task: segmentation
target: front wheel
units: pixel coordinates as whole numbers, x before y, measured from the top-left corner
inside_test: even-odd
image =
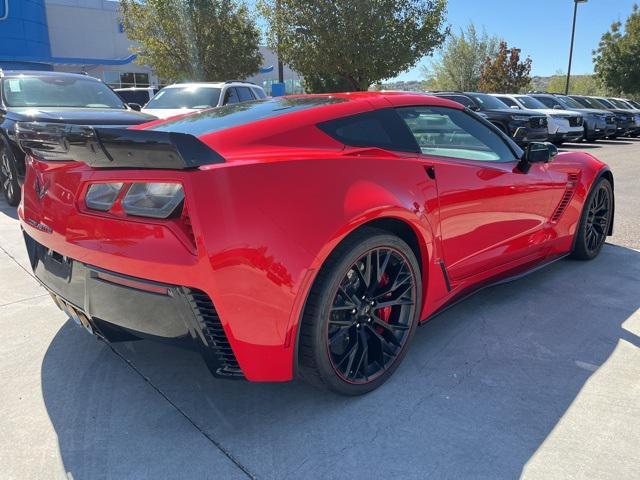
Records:
[[[20,185],[18,179],[17,169],[14,157],[8,149],[0,147],[0,184],[7,202],[12,206],[16,206],[19,204],[21,195]]]
[[[340,244],[327,260],[318,275],[310,293],[301,322],[299,346],[299,374],[303,379],[345,395],[360,395],[375,389],[388,379],[401,362],[417,325],[422,297],[422,287],[418,262],[412,250],[402,239],[378,229],[363,228]]]
[[[594,186],[586,199],[576,235],[574,249],[571,255],[575,258],[583,260],[589,260],[594,258],[598,255],[604,244],[607,236],[609,232],[612,219],[613,207],[613,190],[610,181],[605,178],[600,178]]]

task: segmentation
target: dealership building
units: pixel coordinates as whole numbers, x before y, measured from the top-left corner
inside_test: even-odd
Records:
[[[119,17],[118,0],[0,0],[0,68],[7,70],[48,70],[86,73],[102,80],[114,88],[139,86],[160,85],[164,81],[157,77],[152,68],[137,64],[130,48],[135,45],[126,35]],[[269,93],[271,84],[277,81],[277,59],[273,52],[261,46],[264,61],[259,75],[246,79],[264,87]],[[300,77],[285,65],[284,76],[287,93],[296,93],[301,91]]]

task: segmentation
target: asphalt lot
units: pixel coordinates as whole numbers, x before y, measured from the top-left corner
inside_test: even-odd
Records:
[[[197,354],[144,341],[107,346],[65,318],[31,275],[14,210],[0,202],[0,478],[155,478],[328,478],[637,478],[640,470],[640,260],[640,180],[640,139],[575,146],[609,162],[616,177],[616,233],[595,262],[560,261],[519,281],[484,290],[419,329],[403,365],[386,385],[369,395],[353,399],[339,397],[296,382],[285,384],[256,384],[212,379]]]

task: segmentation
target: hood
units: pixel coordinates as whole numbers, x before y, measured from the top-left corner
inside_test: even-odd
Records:
[[[606,110],[594,109],[587,108],[583,108],[581,109],[577,109],[574,111],[590,114],[609,115],[609,116],[614,114],[610,111]]]
[[[196,112],[202,109],[191,109],[187,108],[171,109],[152,109],[143,108],[142,112],[152,115],[160,119],[165,119],[176,116]]]
[[[155,119],[153,116],[132,110],[118,109],[76,108],[50,107],[22,107],[18,108],[11,108],[7,115],[15,121],[34,121],[54,123],[63,123],[89,125],[136,125],[148,122]]]
[[[549,115],[553,116],[570,117],[580,116],[579,112],[575,111],[566,110],[558,109],[536,109],[536,111]]]

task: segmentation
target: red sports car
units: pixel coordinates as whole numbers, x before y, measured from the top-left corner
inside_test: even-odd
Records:
[[[297,377],[348,395],[366,393],[382,384],[399,365],[417,326],[456,301],[482,287],[511,278],[568,255],[581,259],[595,258],[611,231],[614,211],[613,177],[606,165],[584,152],[560,153],[550,144],[532,144],[524,151],[491,124],[455,102],[424,95],[395,93],[349,93],[284,97],[227,106],[128,129],[31,124],[20,124],[17,137],[30,158],[19,216],[34,272],[66,314],[109,342],[144,337],[198,348],[213,375],[259,381],[285,381]]]

